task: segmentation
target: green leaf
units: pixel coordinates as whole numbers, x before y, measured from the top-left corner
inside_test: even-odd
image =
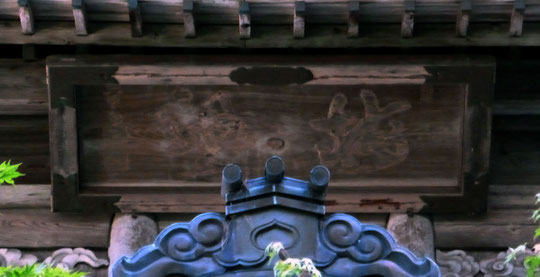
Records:
[[[13,179],[17,178],[25,175],[19,172],[18,173],[18,169],[21,164],[21,163],[13,165],[10,164],[10,161],[4,161],[0,166],[0,185],[4,184],[2,183],[7,183],[13,185],[15,184]]]

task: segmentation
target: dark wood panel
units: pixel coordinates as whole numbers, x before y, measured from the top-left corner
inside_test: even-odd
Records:
[[[157,86],[83,87],[78,92],[79,135],[81,156],[80,161],[81,185],[86,183],[199,181],[218,184],[221,179],[221,170],[228,162],[241,165],[246,179],[260,176],[265,159],[277,153],[286,160],[288,176],[305,179],[313,165],[324,164],[332,171],[334,185],[411,187],[424,186],[457,187],[461,166],[461,136],[465,90],[461,85],[444,85],[430,86],[427,94],[421,85],[337,86],[281,86]]]
[[[438,248],[461,249],[472,248],[501,248],[514,247],[526,242],[530,245],[534,245],[533,236],[537,225],[530,218],[532,210],[528,209],[526,210],[510,210],[490,211],[486,214],[481,216],[468,217],[458,216],[436,216],[433,220],[435,234],[435,246]]]
[[[50,197],[51,185],[37,185],[11,186],[3,185],[5,186],[0,186],[0,209],[33,209],[40,208],[49,210],[50,206]]]
[[[23,115],[19,116],[11,115],[0,115],[0,151],[0,162],[6,160],[10,160],[14,163],[22,163],[19,171],[27,175],[18,178],[15,180],[17,184],[50,184],[50,168],[48,119],[46,115]]]
[[[25,62],[19,59],[0,59],[0,116],[5,115],[46,115],[48,110],[48,101],[46,79],[45,65],[44,61],[29,62]]]
[[[278,154],[290,161],[287,175],[302,178],[317,163],[326,164],[335,174],[328,197],[336,202],[329,209],[336,211],[358,212],[482,210],[485,202],[487,160],[489,155],[490,99],[494,69],[490,59],[462,57],[316,57],[211,57],[205,56],[108,57],[106,63],[98,57],[50,57],[48,66],[50,93],[51,143],[53,167],[53,207],[57,210],[79,210],[102,195],[110,198],[98,206],[112,205],[115,209],[136,211],[185,212],[206,211],[216,206],[215,195],[192,206],[174,202],[175,197],[208,194],[209,190],[200,192],[200,188],[218,189],[220,170],[226,163],[235,162],[243,166],[246,178],[261,176],[254,164],[262,164],[269,155]],[[166,197],[166,204],[158,204]]]
[[[12,209],[8,210],[2,210],[2,216],[0,216],[0,247],[27,248],[88,247],[108,248],[109,227],[111,220],[111,216],[106,214],[88,215],[64,215],[54,214],[48,210],[44,209]]]
[[[526,131],[498,131],[494,132],[493,141],[491,162],[490,181],[491,184],[511,184],[534,185],[540,184],[540,132]]]

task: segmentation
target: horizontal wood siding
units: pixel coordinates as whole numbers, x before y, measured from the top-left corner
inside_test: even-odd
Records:
[[[450,249],[461,248],[466,249],[514,247],[531,239],[535,225],[529,218],[534,207],[534,194],[540,191],[540,176],[538,170],[540,166],[540,136],[534,112],[516,114],[512,111],[526,111],[530,109],[504,105],[508,101],[520,101],[527,107],[532,100],[540,98],[537,89],[540,72],[536,70],[540,65],[539,59],[498,59],[498,65],[495,88],[493,144],[491,155],[489,209],[487,215],[471,217],[466,215],[438,216],[433,217],[437,248]],[[48,161],[48,128],[46,109],[47,95],[43,62],[27,63],[20,60],[1,60],[0,68],[0,84],[0,117],[12,120],[0,120],[0,129],[10,135],[0,137],[0,158],[23,162],[22,171],[30,175],[18,179],[19,183],[49,184]],[[20,186],[16,187],[6,186],[0,187],[0,239],[0,247],[41,247],[82,246],[107,247],[110,216],[100,216],[53,215],[49,211],[50,185],[33,185],[26,187]],[[158,215],[161,229],[174,222],[191,220],[193,214],[178,215]],[[372,215],[357,215],[364,222],[383,223],[385,216],[375,219],[362,219]],[[42,115],[36,113],[35,105],[41,106]],[[24,79],[37,80],[26,83]],[[215,207],[222,207],[220,202]],[[23,153],[17,156],[19,150]]]
[[[88,215],[81,214],[73,215],[51,213],[49,209],[12,209],[6,210],[2,209],[0,219],[0,247],[15,248],[49,248],[72,247],[91,247],[104,248],[108,247],[111,216],[106,214]]]
[[[48,125],[48,101],[45,69],[43,61],[33,62],[24,62],[20,60],[15,60],[2,59],[0,64],[0,161],[10,160],[14,163],[22,163],[20,171],[28,174],[15,180],[17,184],[23,184],[50,183],[50,173]]]

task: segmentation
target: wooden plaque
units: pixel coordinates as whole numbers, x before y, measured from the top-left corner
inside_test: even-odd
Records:
[[[52,184],[52,205],[54,211],[190,212],[222,211],[224,203],[219,194],[222,168],[229,163],[237,163],[249,179],[264,175],[260,165],[273,154],[285,159],[287,176],[306,180],[312,166],[323,164],[333,172],[326,203],[328,212],[479,212],[485,210],[490,136],[491,100],[495,68],[493,60],[483,57],[326,56],[310,57],[284,56],[170,56],[136,57],[132,56],[72,57],[49,57],[47,62],[49,87]]]

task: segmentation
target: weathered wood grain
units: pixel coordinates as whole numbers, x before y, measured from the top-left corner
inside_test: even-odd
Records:
[[[88,35],[88,26],[87,28],[88,20],[86,10],[86,2],[83,0],[72,0],[73,14],[75,25],[75,27],[77,35],[85,36]]]
[[[462,0],[460,1],[460,5],[458,8],[456,22],[456,35],[460,37],[463,37],[468,36],[467,35],[470,19],[472,9],[472,5],[471,0]]]
[[[26,115],[22,116],[6,115],[8,116],[0,115],[0,146],[0,162],[6,160],[10,160],[14,163],[23,163],[20,167],[20,172],[27,174],[20,177],[15,180],[16,184],[46,184],[50,183],[50,172],[49,167],[50,163],[49,154],[48,125],[48,120],[46,115]],[[23,110],[26,106],[21,105]]]
[[[241,165],[246,178],[258,177],[265,159],[274,154],[280,154],[287,162],[287,175],[296,178],[305,178],[312,167],[319,163],[331,168],[333,184],[347,183],[368,188],[384,177],[387,186],[418,186],[417,179],[432,178],[432,186],[457,187],[460,164],[461,128],[464,91],[460,86],[436,86],[431,100],[423,101],[419,86],[395,86],[382,88],[365,86],[318,86],[312,85],[287,88],[268,86],[247,87],[183,86],[126,86],[106,88],[81,88],[77,95],[79,104],[80,171],[82,183],[151,181],[179,181],[220,182],[222,168],[229,162]],[[277,90],[282,96],[278,99],[274,97]],[[189,68],[191,75],[197,71]]]
[[[349,16],[347,34],[350,38],[358,37],[359,33],[359,20],[361,15],[360,14],[360,2],[358,1],[351,1],[349,5]]]
[[[195,15],[194,13],[195,5],[193,0],[187,0],[183,1],[183,8],[184,30],[184,36],[187,38],[193,38],[196,36]]]
[[[0,187],[0,210],[9,209],[34,209],[38,208],[49,209],[50,207],[50,197],[51,185],[36,185],[12,186],[4,185]]]
[[[499,248],[514,247],[526,242],[533,246],[533,235],[537,225],[530,218],[532,211],[528,209],[526,210],[511,210],[489,211],[486,215],[469,217],[461,216],[434,216],[433,221],[435,234],[435,244],[437,248],[459,249],[474,248]]]
[[[255,24],[286,24],[290,26],[293,20],[293,14],[294,0],[281,0],[277,1],[263,0],[249,1],[253,11],[252,16]],[[183,22],[182,0],[140,0],[142,20],[149,23],[170,23],[177,24]],[[306,15],[306,23],[347,24],[348,18],[348,1],[311,0],[307,2],[309,6],[309,10]],[[225,24],[236,25],[239,1],[233,0],[213,1],[203,0],[197,2],[197,13],[201,23],[206,24]],[[362,1],[361,22],[394,23],[400,23],[403,13],[404,0],[391,0],[389,1]],[[459,5],[459,1],[445,0],[418,0],[416,4],[417,18],[418,22],[442,22],[455,24],[456,15]],[[508,25],[514,1],[476,0],[472,8],[472,22],[504,22]],[[88,16],[91,21],[116,22],[130,22],[126,11],[127,1],[117,0],[88,0]],[[71,0],[33,0],[32,3],[36,20],[41,21],[53,20],[68,21],[73,22]],[[0,0],[0,19],[18,19],[16,1],[8,0]],[[536,0],[527,1],[526,20],[532,22],[540,20],[540,2]]]
[[[53,122],[51,134],[57,167],[53,167],[53,195],[59,192],[61,197],[53,197],[53,206],[76,207],[79,189],[87,190],[100,183],[120,184],[141,182],[141,186],[158,197],[162,192],[153,183],[178,183],[176,194],[189,194],[182,182],[218,183],[221,169],[231,161],[244,168],[246,178],[259,177],[258,170],[252,164],[262,164],[269,155],[278,154],[290,161],[287,176],[302,178],[315,164],[326,164],[333,172],[333,187],[338,189],[329,194],[339,194],[341,190],[362,192],[362,198],[332,208],[358,212],[360,207],[371,212],[435,210],[474,207],[453,204],[461,197],[486,198],[480,191],[472,190],[465,184],[476,183],[475,188],[484,188],[486,151],[487,119],[485,96],[490,93],[493,70],[488,60],[468,59],[463,63],[441,58],[436,63],[411,60],[394,66],[391,58],[366,59],[362,62],[345,57],[317,58],[315,63],[308,58],[268,57],[246,60],[236,57],[232,63],[214,57],[180,58],[169,57],[165,60],[150,57],[132,64],[119,58],[119,63],[100,63],[95,59],[63,58],[50,58],[49,71]],[[122,200],[115,206],[123,210],[155,209],[155,199],[146,207],[128,199],[133,196],[119,184],[113,193]],[[475,117],[463,118],[464,103],[474,110]],[[462,155],[465,155],[467,180],[462,183]],[[468,95],[480,94],[470,102],[466,98],[464,83],[469,83]],[[168,201],[169,211],[182,211],[181,206]],[[463,83],[451,84],[443,79],[433,79],[441,74],[452,81],[459,80]],[[462,135],[472,147],[462,148]],[[198,208],[206,210],[210,202],[201,202]],[[278,67],[264,67],[268,62],[282,66]],[[77,113],[77,122],[74,126],[73,116],[62,118]],[[437,197],[450,196],[446,203]],[[83,71],[73,70],[77,63]],[[282,97],[274,97],[277,90]],[[211,61],[211,70],[205,65]],[[101,186],[101,193],[108,188]]]
[[[245,1],[241,1],[239,4],[238,20],[239,28],[239,35],[240,39],[249,39],[251,36],[251,14],[250,5],[249,3]]]
[[[143,36],[143,29],[142,31],[143,22],[140,5],[138,0],[128,0],[128,4],[129,18],[131,26],[131,33],[132,37],[139,37]]]
[[[471,34],[465,39],[455,36],[455,23],[449,24],[433,24],[425,25],[417,23],[414,39],[401,39],[400,34],[400,24],[387,24],[375,25],[365,29],[362,38],[352,39],[347,38],[347,25],[320,25],[310,24],[309,35],[299,41],[292,36],[290,26],[279,26],[257,25],[256,30],[249,40],[239,40],[238,27],[225,25],[216,26],[200,25],[198,29],[197,39],[185,39],[184,30],[176,25],[152,24],[145,24],[145,32],[152,34],[138,38],[131,38],[130,24],[120,23],[92,23],[89,36],[77,36],[73,30],[73,22],[41,22],[37,32],[31,36],[25,36],[20,33],[20,27],[18,23],[11,21],[0,21],[0,30],[4,42],[15,44],[25,44],[29,43],[51,45],[91,44],[98,45],[203,48],[347,48],[400,47],[480,46],[540,46],[540,23],[527,23],[527,31],[519,37],[508,37],[508,24],[477,24],[470,26]]]
[[[19,7],[19,16],[21,27],[22,33],[25,35],[31,35],[35,32],[33,10],[32,11],[32,6],[29,0],[18,0],[17,3]]]
[[[86,247],[91,247],[106,248],[108,245],[109,227],[111,218],[108,214],[94,215],[65,215],[53,214],[49,210],[41,209],[12,209],[1,211],[0,222],[0,247],[27,248]]]
[[[46,82],[45,65],[43,61],[29,62],[25,62],[19,59],[2,59],[0,62],[0,116],[7,115],[47,115],[48,107],[47,87]]]
[[[294,38],[298,39],[300,38],[304,38],[305,34],[305,26],[306,2],[304,1],[295,1],[294,4],[294,11],[293,30],[293,34]]]

